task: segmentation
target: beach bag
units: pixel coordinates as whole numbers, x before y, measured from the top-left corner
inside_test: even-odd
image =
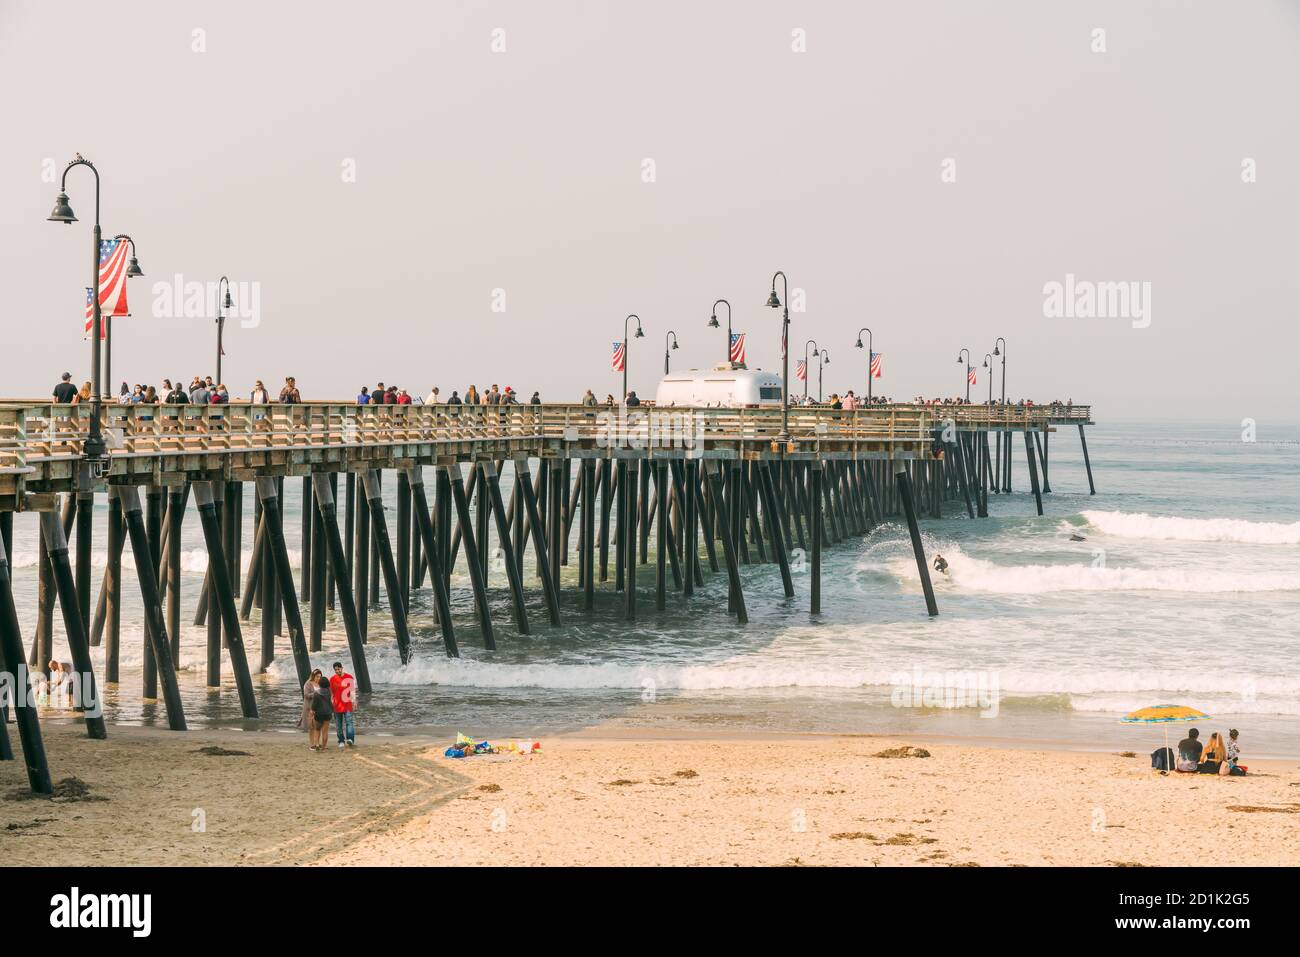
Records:
[[[1151,768],[1161,771],[1168,771],[1173,769],[1173,749],[1165,747],[1152,752],[1151,757]]]

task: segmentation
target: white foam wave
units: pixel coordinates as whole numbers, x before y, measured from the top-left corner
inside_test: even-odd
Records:
[[[1300,590],[1300,573],[1241,573],[1222,568],[1153,568],[1096,566],[1092,564],[1032,564],[1002,565],[965,555],[957,545],[943,550],[949,564],[948,576],[934,575],[938,587],[978,593],[1023,595],[1075,591],[1162,591],[1204,593],[1226,593],[1292,591]],[[920,584],[914,560],[895,556],[886,562],[888,572],[909,583]]]
[[[1199,519],[1149,515],[1145,513],[1133,513],[1089,510],[1081,513],[1090,526],[1105,534],[1123,538],[1286,545],[1300,544],[1300,521],[1291,523],[1259,522],[1221,518]]]

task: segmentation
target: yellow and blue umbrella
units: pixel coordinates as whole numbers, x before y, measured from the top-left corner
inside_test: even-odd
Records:
[[[1209,715],[1196,709],[1179,705],[1162,704],[1139,709],[1123,717],[1120,723],[1139,724],[1158,724],[1165,725],[1165,749],[1168,750],[1168,725],[1172,723],[1182,723],[1208,719]]]

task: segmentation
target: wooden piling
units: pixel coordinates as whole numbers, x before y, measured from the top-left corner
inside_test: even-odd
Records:
[[[447,580],[441,565],[441,551],[427,498],[421,470],[413,469],[408,477],[411,488],[414,512],[417,524],[417,531],[423,542],[423,554],[428,566],[429,579],[434,593],[435,604],[447,657],[459,657],[447,586]]]
[[[130,485],[112,486],[112,494],[116,494],[120,501],[130,542],[147,623],[146,631],[153,654],[155,688],[146,688],[146,697],[156,697],[156,682],[161,681],[167,719],[171,730],[186,730],[186,723],[157,584],[156,556],[153,551],[156,539],[150,532],[157,532],[157,522],[150,521],[151,528],[147,528],[136,488]],[[161,495],[152,494],[152,485],[149,498],[156,499]],[[151,502],[151,512],[157,511]]]
[[[263,634],[263,672],[272,660],[268,656],[266,623],[272,620],[273,608],[282,607],[298,680],[297,687],[301,688],[311,675],[312,668],[291,568],[284,536],[280,487],[273,477],[258,477],[255,483],[266,531],[265,573],[275,581],[265,581],[263,594],[267,597],[262,610],[264,627]]]
[[[344,623],[346,636],[352,661],[352,672],[356,680],[358,693],[370,693],[372,689],[364,646],[361,639],[356,609],[351,591],[346,585],[349,576],[338,520],[336,500],[331,476],[316,472],[312,477],[313,490],[320,518],[317,533],[324,538],[325,556],[333,572],[335,580],[344,584],[336,590],[338,605]]]
[[[242,713],[245,718],[255,719],[259,716],[236,606],[228,561],[224,553],[225,544],[217,497],[218,491],[228,501],[223,482],[200,482],[192,486],[208,552],[211,591],[209,619],[214,622],[219,636],[223,625]],[[207,682],[210,687],[220,687],[220,641],[214,648],[211,639],[213,626],[209,624],[209,634]],[[179,520],[173,526],[173,547],[180,543]],[[172,499],[172,507],[179,509],[178,495]]]
[[[387,527],[377,470],[366,471],[363,477],[364,490],[371,515],[371,531],[381,567],[401,662],[404,666],[408,663],[410,655],[410,642],[405,605]]]
[[[21,673],[24,654],[23,643],[12,590],[12,573],[9,557],[12,552],[12,515],[6,512],[9,517],[0,528],[0,635],[0,663],[5,670],[22,677],[11,686],[15,704],[14,713],[29,786],[33,793],[45,795],[52,794],[53,789],[37,711],[26,703],[36,700],[31,683],[31,672]]]

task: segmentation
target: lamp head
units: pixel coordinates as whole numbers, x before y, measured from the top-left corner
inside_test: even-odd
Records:
[[[860,338],[855,342],[855,347],[860,349],[864,347],[861,339]]]
[[[224,308],[228,309],[233,309],[234,304],[229,290],[227,290],[224,299]]]
[[[144,274],[138,263],[138,259],[134,256],[132,256],[126,271],[126,275],[129,279],[143,276]]]
[[[996,357],[996,356],[1000,356],[1000,352],[998,347],[995,343],[995,347],[992,354]]]
[[[640,338],[645,336],[642,329],[639,324],[634,337]]]
[[[61,191],[57,196],[55,205],[51,214],[48,218],[48,221],[62,222],[70,224],[78,221],[69,204],[69,199],[66,193]]]
[[[719,323],[716,314],[712,314],[709,321],[708,326],[712,328],[719,328]]]
[[[782,304],[773,287],[766,304],[767,306],[773,308],[780,308]]]

